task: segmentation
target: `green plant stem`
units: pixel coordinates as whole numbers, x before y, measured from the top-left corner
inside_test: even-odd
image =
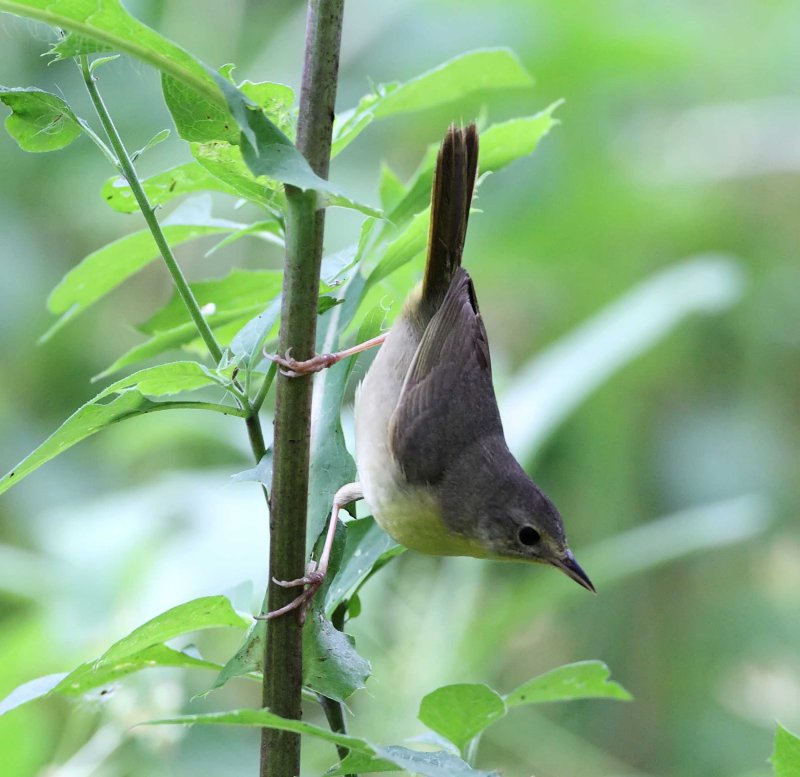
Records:
[[[291,379],[281,375],[277,376],[273,474],[270,519],[270,579],[286,580],[301,577],[305,573],[306,521],[308,490],[312,376]],[[286,259],[283,287],[279,352],[284,353],[291,347],[296,359],[307,359],[314,353],[325,211],[318,208],[317,193],[286,186]],[[309,0],[303,73],[298,120],[297,145],[317,174],[327,178],[338,71],[344,0]],[[301,718],[302,668],[302,626],[297,610],[270,621],[265,648],[263,704],[276,714],[295,719]],[[293,777],[300,774],[300,735],[266,728],[262,730],[260,777]],[[288,604],[300,591],[287,589],[270,582],[267,595],[267,609],[274,610]]]
[[[317,700],[321,706],[326,717],[330,729],[336,733],[347,734],[347,729],[344,714],[343,705],[332,699],[321,694],[317,694]],[[340,760],[344,760],[350,752],[348,748],[337,743],[336,747]],[[348,775],[344,777],[355,777],[355,775]]]
[[[177,290],[209,352],[215,363],[219,363],[222,357],[222,351],[201,311],[192,291],[182,272],[166,239],[136,172],[135,168],[97,88],[94,76],[90,71],[87,57],[83,55],[80,59],[81,69],[86,86],[95,109],[117,159],[119,170],[128,183],[170,274]]]
[[[259,389],[251,404],[253,411],[257,413],[260,409],[274,380],[277,370],[277,364],[273,362],[265,376]]]

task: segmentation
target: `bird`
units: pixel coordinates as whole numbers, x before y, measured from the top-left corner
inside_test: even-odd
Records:
[[[280,584],[307,586],[299,598],[269,617],[297,607],[303,610],[325,577],[340,507],[363,496],[376,522],[401,545],[424,554],[529,562],[554,566],[589,591],[596,590],[569,548],[561,515],[555,505],[533,481],[507,447],[494,388],[488,338],[471,276],[461,263],[478,167],[479,138],[475,123],[462,128],[450,125],[440,147],[433,177],[428,245],[423,279],[407,298],[401,312],[388,333],[337,354],[322,354],[304,362],[272,356],[289,376],[308,374],[376,344],[381,346],[357,391],[355,401],[355,453],[358,481],[341,487],[334,498],[330,525],[324,549],[305,577]]]

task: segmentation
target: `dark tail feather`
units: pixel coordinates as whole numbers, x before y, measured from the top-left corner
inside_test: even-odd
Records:
[[[461,263],[469,213],[477,171],[478,155],[478,134],[474,123],[463,129],[458,129],[452,124],[445,137],[439,152],[433,182],[428,252],[422,294],[423,302],[438,307],[448,288],[454,273]]]

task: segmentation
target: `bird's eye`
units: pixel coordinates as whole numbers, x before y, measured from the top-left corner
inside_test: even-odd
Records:
[[[518,536],[520,543],[526,546],[533,546],[539,543],[541,539],[540,533],[534,528],[530,526],[524,526],[519,531]]]

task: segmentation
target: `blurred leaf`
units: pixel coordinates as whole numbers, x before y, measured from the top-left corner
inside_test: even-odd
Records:
[[[646,280],[524,366],[502,395],[500,405],[509,448],[521,460],[529,460],[556,427],[593,391],[623,366],[653,346],[673,330],[684,318],[693,313],[715,313],[732,305],[741,295],[744,283],[739,264],[731,258],[722,256],[704,256],[670,267]]]
[[[338,570],[325,594],[325,611],[330,615],[342,601],[351,596],[367,578],[376,566],[380,566],[396,555],[402,553],[405,549],[391,538],[375,521],[371,516],[345,523],[346,539],[342,560]]]
[[[372,752],[370,745],[361,738],[339,734],[306,722],[283,718],[265,709],[239,709],[226,712],[186,715],[165,719],[148,721],[140,725],[193,725],[197,724],[210,725],[236,725],[254,727],[263,727],[294,732],[310,736],[345,747],[351,750]]]
[[[255,306],[262,306],[277,295],[281,290],[283,274],[278,270],[248,270],[235,268],[227,275],[221,278],[193,282],[190,286],[200,307],[205,309],[213,305],[213,310],[203,311],[211,323],[215,315],[248,311]],[[169,330],[192,321],[182,300],[176,291],[168,303],[137,329],[149,335]]]
[[[418,717],[421,722],[456,745],[462,751],[471,740],[495,721],[506,715],[506,705],[499,695],[485,684],[455,684],[439,688],[424,697],[420,705]]]
[[[405,185],[389,166],[384,162],[381,167],[381,172],[379,186],[379,191],[381,206],[386,213],[391,212],[407,193],[407,189]]]
[[[180,391],[187,391],[218,382],[203,366],[192,362],[182,362],[145,369],[108,387],[76,411],[45,441],[0,480],[0,494],[45,463],[67,450],[78,442],[117,422],[151,411],[180,407],[198,407],[199,403],[185,402],[154,402],[146,397],[139,389],[141,384],[146,391],[154,395],[163,395]],[[235,408],[203,403],[205,409],[217,409],[233,415],[242,413]],[[106,403],[100,401],[117,392],[117,397]]]
[[[281,296],[279,295],[267,305],[264,311],[245,324],[239,332],[233,337],[230,346],[233,356],[247,367],[252,368],[258,361],[267,338],[275,326],[279,318],[281,310]]]
[[[44,152],[56,150],[66,147],[80,136],[82,129],[80,122],[66,102],[58,96],[34,87],[22,88],[9,88],[0,86],[0,100],[13,110],[4,123],[9,134],[19,145],[21,149],[30,152]]]
[[[365,687],[365,683],[371,672],[370,664],[356,652],[353,637],[336,629],[328,618],[324,617],[318,610],[314,610],[309,614],[304,627],[303,642],[303,657],[304,685],[312,690],[342,703],[357,690]]]
[[[430,221],[430,207],[414,216],[410,224],[395,238],[386,247],[380,260],[369,276],[367,286],[371,287],[390,275],[426,250]]]
[[[209,172],[197,162],[189,162],[162,172],[143,180],[142,184],[149,201],[153,207],[165,204],[174,198],[190,193],[201,191],[218,191],[236,196],[238,191]],[[138,212],[138,206],[129,185],[123,177],[111,177],[104,185],[101,191],[102,198],[116,211],[126,213]]]
[[[609,680],[610,672],[607,666],[599,661],[585,661],[562,666],[528,681],[504,697],[506,704],[510,707],[536,703],[594,698],[604,698],[631,701],[631,696],[620,684]]]
[[[353,775],[369,773],[392,772],[401,771],[402,767],[391,761],[382,758],[372,753],[356,751],[351,751],[340,763],[330,768],[324,773],[324,777],[343,777],[347,775]]]
[[[126,236],[110,243],[85,257],[76,267],[69,271],[48,297],[48,308],[51,312],[64,314],[41,339],[47,339],[65,323],[93,304],[159,256],[158,249],[149,230],[145,229]],[[187,201],[162,223],[162,230],[166,238],[172,246],[206,235],[237,231],[247,225],[211,217],[210,199],[203,198],[199,201]]]
[[[205,253],[205,258],[209,257],[224,247],[245,237],[250,236],[257,238],[277,246],[284,247],[284,230],[282,224],[273,219],[254,222],[238,232],[233,233],[223,238]]]
[[[123,52],[148,63],[191,87],[210,101],[225,106],[221,96],[205,66],[181,48],[131,16],[118,0],[104,0],[100,9],[96,3],[73,0],[0,0],[0,10],[38,20],[52,26],[77,33],[53,47],[52,52],[59,58],[68,58],[87,51],[114,50]]]
[[[334,128],[332,156],[336,155],[349,145],[374,119],[407,112],[422,110],[461,99],[474,92],[479,91],[526,87],[533,85],[533,79],[511,50],[504,48],[478,50],[462,54],[402,84],[394,83],[378,85],[373,93],[362,98],[357,107],[337,116]]]
[[[377,756],[390,762],[410,773],[427,777],[499,777],[498,772],[487,772],[473,768],[459,757],[445,751],[427,752],[421,752],[398,746],[375,746],[374,749]]]
[[[775,777],[798,777],[800,773],[800,739],[778,723],[774,743],[774,750],[770,760],[774,767]]]
[[[532,153],[540,141],[558,122],[552,115],[562,102],[558,100],[533,116],[517,118],[488,127],[480,136],[479,169],[480,174],[496,172],[516,160]],[[407,193],[388,214],[388,221],[400,226],[414,215],[419,213],[429,204],[432,181],[439,145],[430,145],[407,187]]]
[[[119,59],[121,55],[117,54],[96,58],[89,62],[89,72],[93,74],[96,69]],[[50,50],[51,55],[55,49],[59,48],[59,43]],[[74,32],[69,35],[74,37]],[[93,52],[81,52],[84,53],[95,53]],[[76,54],[71,55],[76,57]],[[97,51],[98,49],[93,50]],[[61,49],[59,51],[60,54]]]
[[[31,680],[17,687],[13,691],[0,701],[0,716],[28,702],[47,695],[66,677],[68,673],[55,673]]]

